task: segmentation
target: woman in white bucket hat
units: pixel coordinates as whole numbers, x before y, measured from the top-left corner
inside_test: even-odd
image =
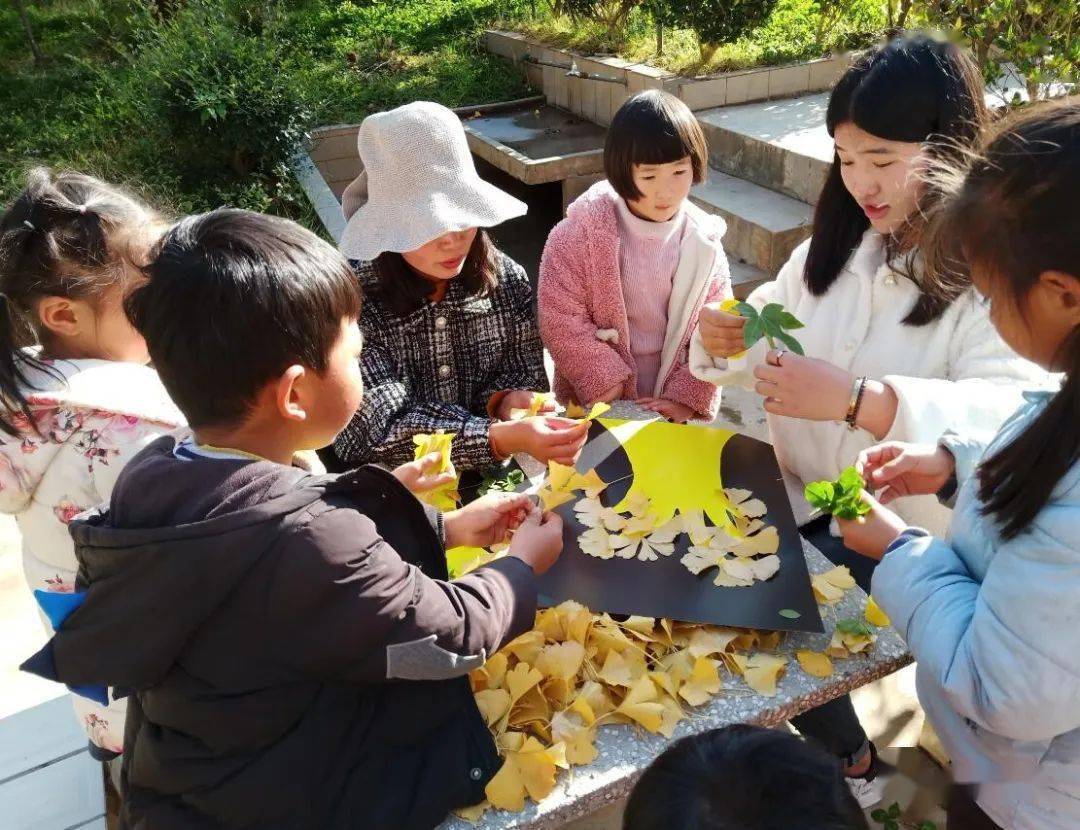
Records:
[[[361,326],[365,341],[361,364],[366,394],[358,412],[333,445],[339,460],[349,467],[375,460],[393,467],[413,459],[413,435],[441,430],[454,433],[452,460],[459,470],[489,467],[517,452],[526,452],[543,461],[573,462],[585,439],[586,426],[546,414],[511,421],[510,410],[529,407],[533,392],[549,390],[535,316],[532,289],[523,268],[493,246],[484,230],[526,213],[526,205],[488,183],[477,175],[460,119],[446,107],[430,102],[418,102],[365,118],[357,137],[363,172],[344,192],[342,202],[348,223],[340,243],[366,291]]]

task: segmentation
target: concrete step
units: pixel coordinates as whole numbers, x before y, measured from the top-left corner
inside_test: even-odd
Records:
[[[733,294],[737,299],[744,300],[760,285],[773,279],[773,275],[730,257],[729,262]]]
[[[829,93],[819,93],[798,98],[711,109],[695,113],[708,139],[711,167],[815,205],[834,155],[832,140],[824,126]]]
[[[749,181],[710,169],[707,180],[691,189],[690,199],[706,211],[722,216],[729,227],[722,242],[730,260],[740,261],[773,277],[785,263],[793,249],[811,234],[812,208],[807,204]]]

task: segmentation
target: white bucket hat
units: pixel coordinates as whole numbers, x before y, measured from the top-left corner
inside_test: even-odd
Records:
[[[446,233],[474,227],[488,228],[527,213],[526,204],[481,179],[476,171],[460,119],[449,109],[433,102],[415,102],[390,111],[374,114],[363,120],[358,133],[358,148],[363,170],[342,195],[342,209],[348,222],[340,241],[341,252],[349,258],[368,262],[383,252],[409,252]]]

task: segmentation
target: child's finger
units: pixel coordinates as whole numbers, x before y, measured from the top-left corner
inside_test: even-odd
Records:
[[[909,454],[901,452],[900,454],[886,461],[872,471],[871,476],[875,484],[884,484],[905,474],[915,467],[917,460]]]

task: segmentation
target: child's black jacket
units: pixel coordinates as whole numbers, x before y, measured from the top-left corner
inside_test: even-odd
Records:
[[[422,828],[436,825],[451,808],[482,801],[484,785],[500,766],[494,745],[473,701],[466,673],[504,642],[532,627],[537,597],[533,575],[525,563],[508,557],[452,583],[447,581],[440,519],[381,468],[366,467],[345,475],[316,477],[270,462],[176,458],[173,439],[164,437],[130,462],[115,487],[110,508],[71,523],[87,597],[25,668],[75,686],[102,684],[131,692],[125,738],[123,828]]]

